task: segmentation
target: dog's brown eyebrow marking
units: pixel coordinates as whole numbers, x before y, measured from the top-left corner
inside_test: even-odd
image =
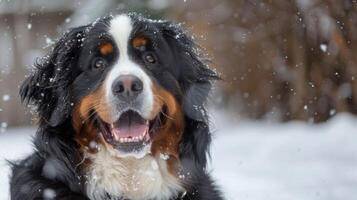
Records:
[[[106,55],[110,54],[112,53],[114,48],[113,49],[113,45],[109,42],[108,42],[101,44],[99,48],[100,53],[105,56]]]
[[[146,40],[148,39],[142,36],[137,36],[139,37],[135,37],[132,41],[132,45],[134,48],[138,48],[142,46],[145,46],[146,45],[148,41]]]

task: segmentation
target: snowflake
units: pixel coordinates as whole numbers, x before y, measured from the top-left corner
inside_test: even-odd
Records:
[[[327,45],[325,44],[320,44],[320,49],[324,52],[326,52],[327,48]]]
[[[55,199],[56,195],[56,193],[53,189],[47,188],[45,190],[44,188],[43,194],[43,198],[46,199]]]
[[[6,94],[5,95],[4,94],[2,98],[3,100],[4,101],[9,101],[10,99],[10,95]]]

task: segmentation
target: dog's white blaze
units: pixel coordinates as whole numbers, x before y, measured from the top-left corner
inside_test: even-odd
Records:
[[[144,99],[141,109],[139,111],[141,115],[145,118],[149,118],[151,112],[153,108],[154,99],[151,88],[152,84],[151,80],[149,77],[138,64],[130,60],[128,53],[128,48],[131,32],[133,28],[131,20],[127,15],[120,15],[113,18],[110,23],[109,33],[112,35],[119,50],[119,58],[117,62],[113,67],[109,73],[105,81],[106,95],[107,101],[110,102],[115,98],[112,92],[111,88],[113,83],[115,79],[121,75],[133,75],[137,77],[142,80],[143,84],[143,91],[141,95]],[[112,116],[113,119],[119,118],[119,113],[113,109]]]
[[[92,162],[88,170],[87,177],[88,178],[86,191],[90,199],[97,200],[106,199],[107,195],[108,194],[115,198],[123,197],[133,200],[145,200],[149,199],[162,200],[167,200],[176,195],[183,189],[177,177],[174,176],[168,172],[166,162],[165,160],[148,155],[140,159],[133,158],[121,158],[113,156],[105,147],[102,147],[97,154],[86,154]]]
[[[85,157],[88,157],[92,162],[86,171],[87,177],[86,192],[90,199],[95,200],[99,200],[106,199],[108,194],[115,198],[128,198],[132,200],[145,200],[149,199],[164,200],[168,200],[183,189],[178,178],[168,172],[166,161],[159,158],[156,158],[150,155],[150,144],[143,151],[132,154],[123,155],[118,151],[105,146],[101,146],[96,154],[85,153]],[[130,60],[128,53],[128,48],[130,36],[133,27],[131,20],[127,15],[119,15],[111,20],[109,31],[119,49],[119,58],[117,62],[110,71],[105,81],[106,98],[109,103],[115,100],[111,88],[114,81],[119,75],[128,74],[136,76],[143,81],[143,92],[142,96],[144,97],[143,105],[140,111],[143,117],[148,118],[153,108],[153,104],[154,100],[151,88],[152,84],[151,80],[139,65]],[[113,108],[112,119],[120,118],[118,113]]]

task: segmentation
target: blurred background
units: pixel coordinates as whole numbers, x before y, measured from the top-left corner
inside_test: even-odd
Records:
[[[238,116],[261,119],[267,118],[278,121],[299,120],[314,122],[325,121],[339,112],[357,113],[357,86],[355,79],[357,72],[357,59],[355,55],[357,51],[357,2],[353,0],[267,0],[263,1],[251,0],[120,0],[95,1],[67,0],[57,1],[35,0],[0,0],[0,96],[0,120],[10,126],[17,126],[29,123],[29,116],[18,101],[18,88],[35,59],[49,51],[52,43],[66,30],[70,27],[89,23],[98,17],[125,11],[136,11],[152,18],[169,19],[182,23],[194,35],[201,46],[205,48],[213,62],[212,67],[222,74],[224,81],[218,84],[217,93],[218,98],[213,98],[216,106],[227,108]]]
[[[190,31],[212,60],[212,67],[220,73],[223,79],[216,87],[210,103],[215,126],[217,141],[213,151],[213,162],[219,159],[219,164],[213,164],[214,171],[230,199],[304,199],[356,199],[357,175],[357,149],[354,125],[357,121],[354,116],[357,112],[357,0],[351,0],[105,0],[64,0],[58,1],[36,0],[0,0],[0,132],[6,134],[17,132],[12,128],[31,125],[31,112],[20,103],[18,93],[19,86],[37,58],[46,54],[59,36],[70,27],[89,23],[101,16],[123,12],[134,11],[155,19],[168,19],[181,23]],[[3,146],[11,140],[3,139]]]

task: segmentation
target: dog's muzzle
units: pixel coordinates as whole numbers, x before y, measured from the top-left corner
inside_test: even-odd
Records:
[[[143,91],[143,84],[142,80],[137,77],[133,75],[121,75],[113,82],[112,87],[112,92],[119,100],[128,104],[131,104],[131,102],[136,100],[136,99]]]

